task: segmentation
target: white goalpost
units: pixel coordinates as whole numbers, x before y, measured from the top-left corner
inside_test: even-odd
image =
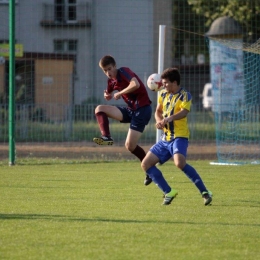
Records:
[[[159,25],[159,41],[158,58],[158,74],[161,74],[163,72],[164,66],[164,57],[165,43],[166,25]],[[162,133],[162,130],[158,129],[157,128],[156,138],[156,142],[158,142]],[[157,96],[157,101],[159,96],[160,91],[158,91]]]

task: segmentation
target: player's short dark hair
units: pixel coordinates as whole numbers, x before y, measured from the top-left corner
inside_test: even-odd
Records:
[[[161,75],[161,79],[167,79],[171,82],[177,81],[177,84],[180,85],[180,73],[178,69],[176,68],[168,68],[164,70]]]
[[[102,57],[100,61],[99,60],[99,65],[102,69],[103,68],[111,64],[114,66],[116,65],[116,61],[115,60],[112,56],[108,55],[107,55],[103,57]]]

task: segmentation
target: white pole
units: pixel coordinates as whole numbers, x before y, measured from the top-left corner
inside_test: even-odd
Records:
[[[163,72],[164,68],[164,59],[165,41],[165,37],[166,25],[159,25],[159,42],[158,59],[158,74],[161,74]],[[162,132],[162,130],[157,129],[156,137],[156,141],[157,143],[160,139]],[[159,91],[157,94],[157,100],[158,102],[159,95]]]
[[[164,57],[165,41],[165,36],[166,26],[164,25],[159,25],[159,44],[158,61],[158,74],[160,74],[162,73],[164,68],[163,69],[164,65]]]

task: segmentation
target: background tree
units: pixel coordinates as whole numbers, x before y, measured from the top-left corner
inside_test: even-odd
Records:
[[[192,9],[196,14],[201,15],[205,18],[205,26],[209,27],[216,18],[223,16],[227,16],[231,17],[240,23],[245,33],[245,42],[254,42],[260,38],[260,0],[210,0],[212,1],[206,0],[188,0],[188,3]]]
[[[208,55],[208,51],[205,39],[203,36],[209,27],[206,23],[206,18],[201,14],[195,12],[192,7],[187,0],[173,0],[173,43],[173,60],[174,64],[179,65],[181,62],[181,57],[185,56],[186,60],[186,64],[196,63],[196,58],[199,53],[203,53],[206,57]],[[194,60],[192,63],[192,56]]]

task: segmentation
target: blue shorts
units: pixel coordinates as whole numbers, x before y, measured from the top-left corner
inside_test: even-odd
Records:
[[[175,138],[174,140],[170,141],[163,141],[161,140],[154,145],[150,148],[150,152],[151,152],[156,155],[159,159],[159,162],[162,164],[169,160],[169,159],[173,157],[174,154],[179,153],[183,155],[186,159],[188,144],[188,140],[187,138],[183,138],[179,137],[181,138]]]
[[[130,129],[132,129],[142,133],[144,131],[145,127],[149,122],[151,118],[152,113],[152,109],[150,105],[142,107],[141,107],[135,110],[132,110],[127,107],[121,107],[117,106],[117,107],[121,112],[123,115],[123,120],[119,122],[124,123],[130,123]]]

